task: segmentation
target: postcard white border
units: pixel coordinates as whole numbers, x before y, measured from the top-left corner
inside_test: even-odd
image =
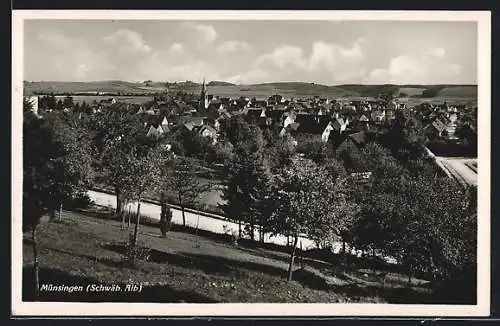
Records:
[[[12,132],[12,231],[12,316],[205,316],[298,316],[384,316],[395,317],[404,316],[461,317],[488,316],[490,312],[490,122],[491,100],[491,15],[489,11],[277,11],[159,11],[72,10],[14,10],[12,14]],[[22,286],[22,149],[23,39],[23,23],[25,19],[132,20],[329,20],[372,20],[478,22],[478,120],[479,126],[478,173],[478,276],[477,305],[430,305],[408,304],[232,304],[170,304],[148,303],[78,303],[22,302],[21,292]]]

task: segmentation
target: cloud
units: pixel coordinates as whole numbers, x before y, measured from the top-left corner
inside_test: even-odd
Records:
[[[89,45],[86,40],[76,37],[71,37],[58,30],[47,30],[38,34],[38,39],[48,47],[47,49],[54,55],[45,58],[47,58],[43,65],[36,64],[42,71],[46,70],[54,79],[65,80],[87,80],[98,73],[112,71],[117,68],[110,60],[106,52],[99,49],[92,49]]]
[[[195,47],[204,47],[212,45],[218,37],[218,33],[212,25],[195,23],[191,22],[183,22],[179,25],[180,27],[180,33],[182,37],[183,42]]]
[[[185,49],[183,44],[181,43],[173,43],[169,49],[170,52],[175,53],[179,53],[184,52]]]
[[[104,37],[103,40],[106,44],[117,46],[118,52],[121,54],[126,55],[143,54],[150,53],[153,49],[148,45],[147,45],[141,34],[135,31],[125,29],[121,29],[112,34]]]
[[[233,40],[231,41],[226,41],[221,44],[217,47],[217,51],[220,53],[228,53],[235,52],[239,50],[243,50],[245,51],[250,49],[250,45],[246,42],[237,40]]]
[[[424,55],[437,57],[440,58],[444,57],[446,53],[444,48],[432,48],[425,51]]]
[[[284,70],[286,69],[297,68],[301,69],[307,67],[307,62],[304,57],[302,48],[295,46],[287,45],[283,45],[276,48],[271,52],[263,55],[257,58],[256,63],[257,66],[274,66]]]
[[[325,83],[331,83],[332,79],[338,82],[350,81],[366,75],[366,69],[364,66],[364,56],[362,48],[366,41],[363,39],[358,39],[349,46],[343,46],[339,44],[320,41],[313,42],[309,53],[299,46],[285,44],[274,48],[273,50],[258,57],[248,71],[230,77],[231,81],[243,83],[262,81],[267,78],[275,80],[285,80],[307,81]]]
[[[447,61],[445,57],[445,50],[440,48],[433,48],[427,50],[420,54],[405,54],[397,56],[391,59],[387,68],[378,68],[373,70],[365,79],[365,83],[376,84],[388,83],[397,84],[415,84],[438,83],[445,83],[455,79],[462,71],[462,67],[458,64]]]

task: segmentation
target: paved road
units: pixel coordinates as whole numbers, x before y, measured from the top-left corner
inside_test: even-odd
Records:
[[[477,159],[473,158],[466,158],[444,157],[436,157],[436,160],[442,163],[442,166],[448,170],[453,176],[457,177],[460,181],[469,185],[473,185],[477,186],[477,172],[470,168],[467,164],[473,163],[477,163]]]
[[[231,230],[237,234],[238,230],[238,224],[230,221],[213,218],[189,212],[185,212],[186,221],[186,225],[208,231],[220,234],[225,234],[225,228]],[[114,195],[95,191],[89,191],[88,195],[96,204],[113,208],[116,208],[116,200]],[[159,220],[160,212],[160,206],[155,204],[145,202],[141,202],[141,214],[142,214],[151,218]],[[265,242],[283,245],[287,245],[287,237],[279,235],[271,237],[267,233],[264,238]],[[172,207],[173,216],[172,221],[176,224],[182,224],[182,214],[180,210]],[[306,238],[299,238],[299,245],[301,240],[303,249],[315,248],[314,242]],[[135,212],[138,203],[131,203],[125,208]],[[334,246],[334,251],[337,252],[341,249],[341,243],[339,243]],[[259,239],[259,235],[257,233],[255,238]]]

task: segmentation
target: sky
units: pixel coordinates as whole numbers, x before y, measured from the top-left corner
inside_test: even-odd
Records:
[[[26,20],[24,28],[24,79],[30,81],[86,81],[119,80],[135,82],[148,80],[159,81],[192,81],[196,82],[216,80],[242,84],[269,82],[313,82],[327,85],[354,84],[477,84],[477,24],[472,22],[350,21],[238,21],[232,20],[207,21],[165,20],[161,21],[141,20],[130,21],[52,20]]]

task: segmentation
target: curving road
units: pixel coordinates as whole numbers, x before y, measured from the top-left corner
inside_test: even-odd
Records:
[[[477,159],[473,158],[466,158],[444,157],[436,157],[436,160],[440,166],[444,168],[446,173],[447,172],[464,184],[477,186],[477,169],[473,170],[474,163],[477,167]]]
[[[192,227],[220,234],[222,234],[233,231],[236,235],[238,231],[238,224],[230,221],[224,220],[222,216],[220,219],[194,213],[190,212],[185,212],[186,221],[186,225]],[[96,204],[113,208],[116,208],[116,199],[115,195],[94,191],[88,191],[89,196]],[[141,202],[141,214],[149,217],[153,219],[159,220],[161,210],[159,205],[146,202]],[[264,237],[265,242],[281,245],[287,245],[287,240],[286,236],[279,235],[272,237],[267,233]],[[182,215],[181,210],[172,207],[172,222],[176,224],[182,224]],[[303,249],[316,248],[315,244],[312,240],[301,237],[299,239],[299,248],[301,241]],[[131,203],[124,208],[127,210],[135,211],[137,207],[137,203]],[[341,243],[336,243],[334,247],[334,252],[339,252],[341,249]],[[256,239],[260,241],[258,232],[256,232]]]

